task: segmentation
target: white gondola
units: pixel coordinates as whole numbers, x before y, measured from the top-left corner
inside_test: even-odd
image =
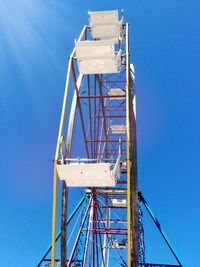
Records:
[[[127,205],[127,200],[125,199],[112,199],[112,202],[113,206],[118,207],[126,207]]]
[[[113,250],[114,249],[126,249],[127,247],[127,239],[123,239],[120,241],[116,239],[112,239],[111,242]]]
[[[126,173],[127,171],[127,165],[126,161],[123,161],[121,164],[121,171],[122,173]]]
[[[115,73],[119,72],[121,67],[121,49],[117,52],[115,52],[115,48],[114,41],[110,40],[102,40],[100,41],[77,41],[75,45],[76,49],[76,54],[79,71],[82,74],[96,74]]]
[[[120,178],[121,170],[120,164],[121,160],[121,148],[119,148],[119,154],[117,159],[113,163],[113,160],[105,160],[108,162],[101,162],[100,160],[92,159],[63,159],[57,163],[57,171],[58,175],[61,180],[65,180],[67,187],[103,187],[108,186],[112,187],[116,185],[117,180]]]
[[[125,92],[120,88],[112,88],[108,91],[108,95],[112,97],[108,98],[111,100],[120,100],[125,99]]]
[[[122,41],[122,26],[123,22],[118,20],[118,10],[114,10],[112,11],[88,12],[90,24],[92,37],[95,39],[103,40],[107,39],[111,39],[116,43],[120,42],[118,40]]]
[[[116,135],[120,134],[121,135],[126,133],[126,126],[124,125],[111,125],[111,133],[114,134],[118,134]]]

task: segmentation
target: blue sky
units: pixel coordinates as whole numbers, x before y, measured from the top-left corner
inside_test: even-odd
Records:
[[[139,186],[163,226],[185,266],[198,267],[200,262],[199,249],[200,222],[199,209],[199,187],[200,167],[199,162],[200,140],[200,126],[199,122],[200,112],[199,100],[200,96],[200,55],[199,51],[200,29],[200,1],[178,0],[169,1],[164,0],[106,1],[94,1],[34,0],[24,1],[7,0],[0,2],[0,128],[1,135],[0,142],[1,151],[0,160],[0,184],[1,188],[0,201],[0,261],[2,266],[34,266],[51,240],[51,222],[53,161],[67,67],[67,59],[73,47],[74,39],[78,36],[83,25],[87,23],[87,10],[125,9],[125,21],[130,22],[131,57],[136,73]],[[161,258],[157,243],[150,240],[151,245],[147,253],[152,259]],[[147,228],[146,236],[161,242],[146,220]]]

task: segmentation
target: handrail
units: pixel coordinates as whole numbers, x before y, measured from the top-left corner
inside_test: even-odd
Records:
[[[75,162],[79,163],[84,162],[92,162],[96,161],[102,163],[102,161],[113,162],[111,161],[116,161],[116,158],[98,158],[100,159],[96,158],[65,158],[64,161],[69,163],[71,162]]]
[[[108,158],[81,158],[79,157],[75,158],[71,158],[67,157],[70,156],[70,146],[69,142],[70,143],[72,139],[72,129],[69,130],[71,131],[68,131],[67,142],[66,140],[67,145],[66,145],[67,150],[66,157],[61,153],[61,160],[56,161],[59,163],[57,164],[59,164],[75,162],[81,163],[82,162],[98,162],[102,163],[104,161],[109,162],[118,161],[119,158],[121,161],[121,139],[119,139],[119,153],[117,158],[112,157]],[[67,146],[68,145],[69,145],[68,149]],[[69,126],[71,127],[71,125]]]

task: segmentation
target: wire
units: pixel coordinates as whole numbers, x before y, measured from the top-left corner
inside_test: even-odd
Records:
[[[82,209],[80,211],[75,223],[73,227],[69,237],[67,241],[67,245],[66,245],[67,247],[69,243],[73,234],[79,219],[80,219],[81,213],[82,215],[83,208],[82,206]]]

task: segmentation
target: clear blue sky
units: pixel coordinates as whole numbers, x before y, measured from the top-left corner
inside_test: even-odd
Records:
[[[87,10],[125,9],[125,20],[130,23],[131,45],[131,58],[136,70],[138,145],[139,186],[163,226],[186,267],[200,267],[200,243],[199,188],[200,166],[199,162],[200,146],[200,74],[200,2],[193,0],[136,0],[100,1],[28,0],[8,0],[0,2],[0,143],[1,150],[0,167],[0,265],[6,267],[21,267],[34,266],[51,240],[51,223],[53,159],[55,148],[67,66],[67,58],[73,47],[74,39],[78,36],[83,25],[87,23]],[[147,252],[148,256],[154,260],[161,258],[160,246],[150,240],[151,245]],[[147,219],[147,237],[154,237],[154,231]],[[155,241],[158,238],[155,230]]]

